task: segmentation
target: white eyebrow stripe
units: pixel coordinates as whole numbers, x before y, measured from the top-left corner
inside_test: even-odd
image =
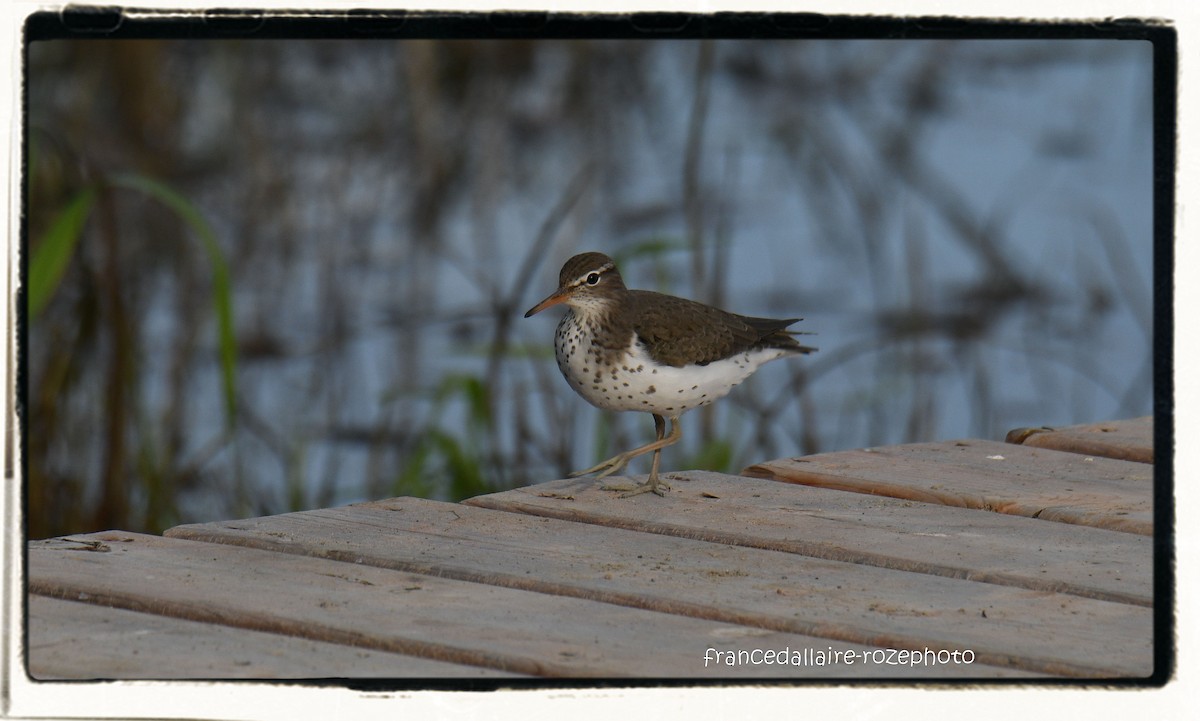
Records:
[[[587,277],[593,273],[598,273],[602,274],[612,270],[615,268],[615,263],[610,261],[596,269],[590,270],[577,278],[572,285],[580,285],[584,283]]]

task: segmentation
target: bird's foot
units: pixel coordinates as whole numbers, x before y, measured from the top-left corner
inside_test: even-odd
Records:
[[[615,491],[622,491],[620,498],[627,498],[650,492],[661,497],[665,497],[665,491],[670,490],[670,486],[666,483],[657,479],[653,479],[641,484],[608,484],[601,487],[602,490]]]
[[[619,471],[625,467],[630,459],[627,454],[620,454],[604,461],[588,469],[577,471],[570,473],[568,477],[573,478],[598,473],[597,478],[603,478]]]

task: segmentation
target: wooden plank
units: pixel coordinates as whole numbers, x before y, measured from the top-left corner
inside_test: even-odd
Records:
[[[861,668],[843,666],[805,667],[782,666],[704,667],[707,648],[825,648],[828,643],[804,636],[584,600],[297,555],[121,532],[109,532],[29,543],[28,592],[202,622],[531,675],[570,677],[732,678],[857,676]]]
[[[1144,464],[982,440],[961,440],[834,452],[798,458],[785,458],[751,466],[743,471],[745,475],[798,484],[984,510],[1152,536],[1153,467]]]
[[[151,679],[233,679],[394,678],[508,678],[516,676],[500,671],[254,631],[34,595],[29,598],[28,635],[28,669],[31,676],[40,680]]]
[[[172,529],[173,536],[240,544],[542,592],[584,598],[816,636],[827,639],[900,648],[971,649],[980,662],[1049,673],[1100,676],[1148,673],[1151,609],[1082,598],[765,551],[408,498],[347,507]]]
[[[561,519],[835,560],[1148,606],[1153,605],[1153,539],[1137,535],[974,510],[696,471],[675,475],[667,499],[640,497],[621,499],[590,479],[564,480],[468,499],[464,504]]]
[[[1017,428],[1007,434],[1005,442],[1074,453],[1150,464],[1154,463],[1154,420],[1152,415],[1140,418],[1071,426],[1059,428]]]

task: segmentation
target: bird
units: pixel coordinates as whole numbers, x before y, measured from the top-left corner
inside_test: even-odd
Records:
[[[661,450],[681,440],[681,414],[721,399],[765,363],[780,358],[814,352],[818,349],[800,344],[788,328],[802,319],[772,319],[739,315],[695,301],[651,291],[628,289],[611,257],[599,252],[585,252],[569,258],[561,269],[556,290],[525,313],[525,319],[559,304],[568,306],[555,331],[555,354],[558,368],[571,387],[590,404],[605,410],[647,412],[654,417],[656,441],[618,454],[587,469],[569,474],[572,478],[597,473],[598,479],[621,471],[633,458],[653,452],[652,468],[645,483],[637,485],[606,485],[605,490],[623,491],[622,498],[649,492],[662,497],[670,487],[658,477]],[[670,434],[664,433],[667,419],[671,425]]]

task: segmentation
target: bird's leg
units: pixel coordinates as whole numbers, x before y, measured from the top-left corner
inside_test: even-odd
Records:
[[[661,449],[678,441],[681,437],[681,430],[678,417],[671,417],[671,433],[664,438],[666,421],[661,415],[653,414],[656,431],[656,441],[634,450],[619,455],[605,462],[588,472],[593,472],[602,468],[606,469],[597,477],[603,477],[619,470],[632,458],[650,452],[654,453],[651,472],[646,483],[633,486],[625,484],[603,486],[604,490],[626,491],[621,497],[627,497],[647,492],[652,492],[660,496],[664,495],[663,488],[670,489],[667,484],[659,481],[658,472]]]
[[[599,472],[596,478],[602,478],[620,471],[632,459],[676,442],[678,438],[663,439],[662,432],[665,422],[661,416],[654,415],[656,425],[657,437],[656,441],[630,451],[624,452],[603,461],[591,468],[571,473],[568,477],[577,477]]]
[[[621,489],[626,491],[619,497],[626,498],[647,492],[651,492],[662,497],[664,496],[663,488],[669,490],[670,486],[664,482],[659,482],[658,473],[661,451],[661,447],[654,450],[651,470],[646,483],[629,488]],[[655,415],[656,434],[658,439],[662,441],[665,428],[665,420],[660,416]],[[672,418],[672,435],[677,437],[682,434],[677,431],[679,422],[677,418]]]
[[[657,485],[658,474],[661,452],[661,447],[653,452],[651,470],[648,479],[648,483],[652,485]],[[660,440],[664,437],[665,425],[664,419],[660,416],[655,415],[656,438]],[[673,431],[677,421],[672,421],[672,429]]]

